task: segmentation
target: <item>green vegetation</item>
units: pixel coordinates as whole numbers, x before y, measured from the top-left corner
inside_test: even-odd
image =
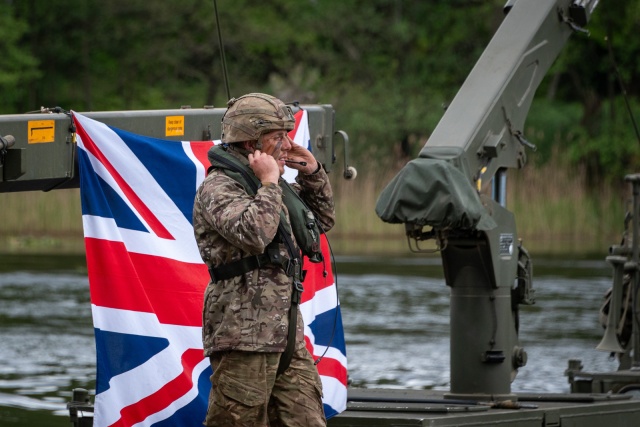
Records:
[[[417,154],[502,20],[504,0],[310,0],[306,1],[268,0],[260,3],[239,0],[217,3],[232,97],[252,91],[269,92],[288,102],[332,104],[336,110],[336,127],[348,131],[352,145],[351,162],[360,170],[356,182],[343,182],[335,175],[334,182],[339,199],[339,226],[332,232],[337,251],[406,250],[402,228],[382,224],[372,212],[378,193],[394,172]],[[78,111],[216,106],[224,106],[227,100],[213,2],[198,0],[119,0],[11,1],[0,2],[0,50],[4,53],[0,66],[0,114],[13,114],[57,106]],[[537,145],[538,151],[530,154],[528,167],[511,175],[508,206],[515,212],[521,237],[543,250],[597,250],[618,237],[625,207],[624,174],[640,169],[640,149],[607,48],[610,42],[635,119],[640,111],[640,2],[600,2],[589,26],[590,35],[575,33],[539,88],[524,130],[526,138]],[[43,245],[58,249],[62,236],[81,236],[78,194],[67,190],[50,194],[2,195],[3,216],[0,235],[10,249]]]
[[[623,230],[628,190],[622,182],[613,191],[605,192],[586,191],[585,174],[579,171],[573,172],[553,160],[538,168],[526,168],[511,174],[508,185],[508,207],[515,213],[519,236],[533,255],[564,254],[605,256],[609,246],[619,242]],[[83,248],[79,190],[59,190],[54,192],[10,193],[2,195],[4,214],[0,227],[0,245],[4,252],[30,252],[83,253]],[[391,169],[386,175],[362,168],[356,181],[343,181],[338,171],[330,175],[335,188],[337,208],[337,225],[328,235],[335,254],[409,254],[403,226],[383,223],[375,214],[375,204],[380,191],[393,175]],[[426,242],[420,246],[425,249],[433,249],[433,242]]]

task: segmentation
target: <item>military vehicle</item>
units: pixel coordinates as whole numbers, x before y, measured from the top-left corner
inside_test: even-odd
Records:
[[[580,360],[568,361],[569,394],[513,393],[510,387],[519,370],[527,365],[527,352],[518,344],[519,304],[534,304],[532,260],[517,234],[514,216],[506,207],[507,169],[525,167],[528,150],[536,150],[523,133],[525,120],[540,82],[573,33],[582,36],[599,0],[509,0],[504,7],[504,20],[416,159],[408,163],[381,194],[375,210],[383,221],[404,224],[412,250],[421,253],[423,241],[434,240],[441,254],[446,284],[450,289],[451,374],[449,391],[366,389],[349,388],[347,410],[329,421],[329,426],[484,426],[493,425],[528,426],[640,426],[640,377],[640,326],[634,321],[627,323],[626,318],[636,319],[637,312],[640,209],[640,175],[627,176],[634,193],[633,210],[627,214],[623,244],[612,246],[607,260],[613,268],[613,288],[606,312],[607,326],[599,349],[619,355],[620,369],[609,373],[582,372]],[[72,124],[67,113],[54,107],[37,114],[0,116],[0,192],[62,189],[78,186]],[[145,135],[178,140],[205,140],[219,134],[223,108],[181,109],[177,110],[100,112],[82,114],[114,126]],[[329,171],[335,162],[335,144],[338,135],[345,145],[344,178],[354,178],[355,170],[348,164],[346,132],[335,132],[331,105],[308,105],[313,152]],[[91,419],[80,415],[93,409],[87,391],[75,390],[69,408],[73,425],[91,425]],[[632,295],[632,305],[623,307],[624,295]],[[627,337],[621,337],[625,325]]]

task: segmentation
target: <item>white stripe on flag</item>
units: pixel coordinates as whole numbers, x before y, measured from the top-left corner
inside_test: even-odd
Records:
[[[122,228],[118,228],[114,219],[87,215],[82,216],[85,238],[92,238],[124,243],[128,252],[136,253],[169,258],[178,261],[195,264],[202,264],[202,261],[194,241],[186,239],[175,240],[159,239],[154,235],[146,232]]]
[[[76,118],[82,125],[106,158],[132,189],[140,199],[158,218],[171,234],[175,240],[167,240],[167,245],[160,248],[170,252],[158,255],[169,258],[188,259],[201,261],[197,247],[193,238],[193,230],[191,222],[185,217],[180,210],[120,137],[106,125],[76,114]],[[150,229],[144,219],[132,205],[109,172],[105,168],[91,153],[85,150],[94,170],[123,200],[142,223]],[[84,144],[79,136],[78,141],[79,147],[84,148]],[[158,240],[167,239],[157,239],[152,246],[156,245]],[[124,158],[126,163],[122,164]]]
[[[327,404],[333,408],[338,413],[343,411],[346,409],[347,389],[340,381],[333,377],[325,376],[320,376],[323,388],[323,403]]]
[[[201,167],[201,162],[197,158],[193,152],[191,144],[189,141],[182,141],[182,146],[185,153],[189,158],[196,166],[196,180],[195,185],[196,191],[200,184],[205,178],[206,174],[207,165],[202,165]]]
[[[149,416],[142,422],[133,425],[132,427],[147,427],[152,425],[157,422],[164,420],[172,416],[175,412],[193,401],[198,396],[199,392],[197,385],[198,385],[199,378],[203,371],[210,366],[209,359],[205,358],[201,362],[197,364],[192,373],[192,379],[193,387],[186,394],[172,402],[169,406],[158,412]]]
[[[183,367],[181,363],[181,355],[190,348],[202,348],[201,335],[201,328],[162,324],[157,321],[154,314],[106,308],[92,305],[92,309],[95,327],[100,330],[127,334],[166,338],[169,342],[169,346],[153,356],[143,364],[111,378],[109,382],[110,388],[99,394],[100,398],[96,402],[96,411],[99,415],[104,425],[111,425],[119,419],[121,410],[156,392],[183,372]],[[208,363],[199,363],[194,371],[197,378],[208,365]],[[197,379],[193,386],[197,388]],[[194,396],[198,394],[196,389]]]
[[[334,283],[333,285],[316,291],[312,299],[306,301],[299,306],[305,322],[309,324],[313,322],[316,316],[333,309],[338,305],[336,288]]]

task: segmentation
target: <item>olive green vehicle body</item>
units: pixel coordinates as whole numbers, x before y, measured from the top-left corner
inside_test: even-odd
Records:
[[[607,260],[613,267],[614,274],[609,326],[598,349],[620,354],[620,370],[606,373],[582,372],[579,360],[568,361],[569,394],[532,394],[511,392],[511,384],[519,369],[528,368],[526,351],[518,344],[519,304],[534,304],[532,261],[517,234],[514,215],[505,208],[506,169],[526,166],[526,151],[535,147],[525,139],[524,124],[538,86],[572,34],[582,37],[598,0],[508,0],[504,20],[418,156],[401,171],[381,194],[375,212],[386,222],[403,223],[414,250],[421,251],[420,242],[434,238],[441,252],[446,284],[450,288],[451,378],[449,391],[348,388],[347,410],[329,420],[329,426],[552,426],[609,427],[640,426],[640,355],[639,332],[634,324],[632,339],[622,348],[615,331],[620,313],[621,288],[628,277],[636,296],[638,287],[638,258],[639,176],[627,177],[634,190],[634,203],[625,225],[628,237],[622,245],[612,246]],[[40,114],[0,115],[0,148],[3,152],[0,168],[0,192],[37,191],[78,187],[74,134],[69,116],[63,112],[47,110]],[[82,114],[119,128],[158,138],[180,140],[209,140],[219,137],[225,108],[182,108],[177,110],[96,112]],[[346,133],[334,130],[334,111],[331,105],[303,105],[309,115],[312,152],[329,172],[335,163],[335,143],[342,142],[345,148],[344,177],[351,180],[356,171],[348,165]],[[92,408],[89,397],[81,390],[76,390],[69,406],[72,425],[91,425],[91,419],[79,416]]]
[[[48,191],[55,189],[74,188],[79,186],[75,153],[76,149],[71,119],[68,113],[44,108],[42,113],[30,114],[0,115],[0,136],[11,135],[16,141],[6,152],[5,158],[0,168],[0,193],[37,190]],[[118,111],[106,112],[80,112],[85,116],[115,127],[142,135],[169,140],[184,141],[202,141],[219,139],[221,132],[221,124],[226,108],[194,108],[186,107],[171,110]],[[308,113],[312,151],[316,157],[329,171],[335,162],[334,141],[341,142],[345,133],[334,133],[334,108],[330,105],[293,105],[292,109],[296,111],[303,107]]]

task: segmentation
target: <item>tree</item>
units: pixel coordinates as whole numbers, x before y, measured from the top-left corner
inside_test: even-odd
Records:
[[[11,3],[0,3],[0,51],[4,53],[0,64],[0,92],[2,96],[0,100],[0,111],[13,112],[12,108],[16,102],[26,95],[26,87],[32,82],[39,78],[40,74],[37,69],[38,63],[36,58],[23,48],[21,41],[22,36],[29,30],[25,21],[18,19],[13,15]]]
[[[111,0],[107,2],[92,0],[23,0],[0,2],[0,39],[6,56],[0,67],[1,107],[7,114],[54,106],[81,111],[165,108],[208,105],[225,106],[228,99],[217,38],[218,25],[223,36],[231,97],[254,91],[268,92],[292,102],[332,104],[337,111],[336,126],[349,132],[355,161],[401,163],[415,155],[437,123],[502,20],[504,0],[441,0],[419,1],[397,0],[266,0],[257,3],[246,0],[218,2],[220,22],[216,23],[213,3],[196,0]],[[632,147],[624,102],[607,57],[606,35],[611,42],[633,107],[637,112],[640,87],[640,38],[640,2],[600,2],[589,25],[590,37],[575,33],[539,90],[526,126],[540,150],[533,159],[546,160],[558,145],[578,164],[587,165],[596,177],[615,171],[621,156],[631,160],[624,167],[635,167],[638,156]]]

